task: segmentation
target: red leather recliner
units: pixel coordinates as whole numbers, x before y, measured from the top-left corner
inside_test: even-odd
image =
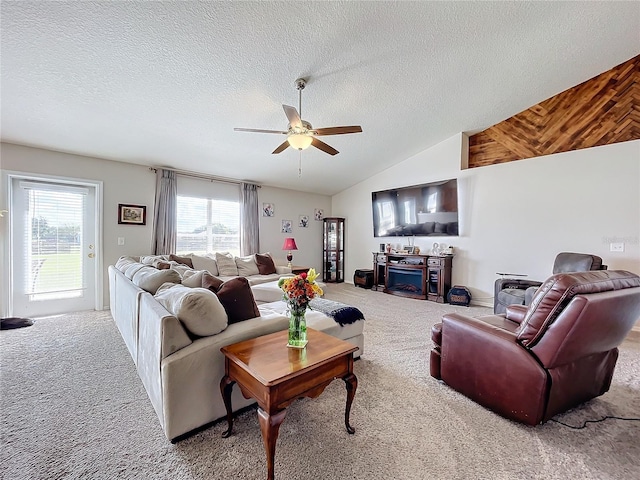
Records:
[[[546,280],[538,290],[529,306],[510,305],[505,314],[474,318],[454,313],[444,315],[442,322],[432,327],[432,339],[435,345],[431,353],[430,366],[431,375],[478,403],[507,418],[530,425],[543,423],[555,415],[605,393],[609,389],[618,355],[617,348],[640,317],[640,276],[626,271],[589,271],[589,272],[557,274]]]

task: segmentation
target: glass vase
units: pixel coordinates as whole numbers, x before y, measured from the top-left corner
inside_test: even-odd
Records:
[[[288,346],[295,348],[304,348],[307,343],[307,329],[305,315],[306,309],[304,310],[289,310]]]

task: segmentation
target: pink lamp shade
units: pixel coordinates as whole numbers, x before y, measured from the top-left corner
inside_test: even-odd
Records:
[[[292,250],[296,250],[298,249],[294,238],[288,237],[289,238],[285,238],[284,244],[282,248],[284,250],[288,250],[287,259],[288,263],[288,267],[291,268],[291,264],[293,257]]]
[[[284,244],[282,248],[282,250],[296,250],[298,249],[294,238],[288,237],[290,238],[285,238]]]

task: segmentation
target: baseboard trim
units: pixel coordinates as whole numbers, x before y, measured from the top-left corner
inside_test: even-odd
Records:
[[[640,341],[640,325],[635,325],[629,333],[626,338],[629,340],[638,341]]]

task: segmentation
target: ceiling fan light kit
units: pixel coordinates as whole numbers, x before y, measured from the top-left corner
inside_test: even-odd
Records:
[[[282,105],[289,122],[287,131],[256,129],[234,128],[235,131],[240,131],[260,133],[264,133],[287,134],[287,140],[277,147],[271,154],[279,154],[290,146],[300,151],[312,146],[331,155],[335,155],[339,153],[336,149],[316,138],[316,136],[358,133],[362,132],[361,126],[342,126],[313,129],[310,123],[301,119],[302,107],[301,103],[302,91],[306,85],[306,79],[300,78],[295,81],[296,88],[299,92],[299,104],[298,108],[286,105]]]
[[[307,149],[312,143],[313,138],[309,134],[299,133],[293,133],[288,136],[287,140],[290,146],[296,149],[301,150]]]

